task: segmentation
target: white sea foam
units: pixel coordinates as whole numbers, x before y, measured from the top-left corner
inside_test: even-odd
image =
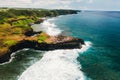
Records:
[[[53,22],[54,18],[46,20],[44,22],[38,25],[39,24],[35,25],[32,26],[33,30],[39,32],[37,31],[42,31],[47,33],[48,35],[52,36],[56,36],[60,34],[61,34],[62,30],[60,30],[57,26],[56,24],[55,26],[55,24],[51,22],[52,20]]]
[[[26,48],[25,49],[19,50],[15,52],[13,52],[10,56],[10,57],[9,61],[2,63],[0,65],[4,65],[12,62],[12,61],[15,57],[13,56],[17,55],[15,54],[21,51],[26,51],[30,49]]]
[[[86,42],[86,46],[82,46],[84,47],[81,49],[65,50],[59,50],[49,51],[44,54],[41,60],[37,62],[30,67],[25,71],[22,74],[18,80],[85,80],[85,77],[83,72],[81,70],[80,72],[81,66],[77,61],[77,57],[79,56],[79,53],[81,53],[87,50],[90,46],[90,42]]]

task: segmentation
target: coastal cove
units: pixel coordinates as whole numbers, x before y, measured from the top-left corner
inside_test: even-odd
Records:
[[[28,79],[31,80],[36,79],[48,80],[52,79],[57,80],[68,80],[66,79],[73,80],[119,80],[120,72],[119,66],[120,62],[119,60],[120,56],[119,54],[120,46],[120,41],[119,43],[120,37],[120,33],[119,31],[120,27],[119,22],[120,24],[120,19],[118,18],[120,14],[120,12],[105,12],[86,11],[76,14],[68,15],[64,15],[56,17],[51,18],[47,20],[41,24],[33,25],[32,27],[36,28],[34,30],[38,31],[41,29],[40,26],[44,27],[43,31],[48,34],[51,33],[52,35],[61,33],[62,35],[71,36],[75,38],[80,38],[86,40],[84,41],[86,45],[87,46],[84,46],[80,49],[72,49],[70,50],[68,49],[44,51],[31,49],[23,49],[14,53],[12,57],[13,59],[11,62],[3,65],[0,65],[0,79],[5,80],[24,80]],[[114,17],[113,13],[117,14],[119,14]],[[36,75],[31,75],[31,73],[33,74],[34,73]],[[109,16],[107,15],[105,14],[109,14]]]
[[[28,28],[27,29],[21,28],[23,29],[23,30],[22,34],[19,33],[15,34],[17,35],[11,34],[17,38],[12,37],[14,38],[6,38],[4,41],[4,38],[2,38],[4,35],[4,33],[2,33],[1,38],[0,36],[2,43],[3,41],[3,45],[1,42],[0,48],[1,46],[0,51],[0,63],[8,62],[11,58],[11,55],[12,53],[17,51],[21,49],[28,48],[39,50],[43,50],[45,51],[59,49],[66,49],[81,48],[83,44],[84,46],[84,41],[82,39],[74,38],[68,36],[64,36],[60,34],[58,35],[51,36],[40,30],[38,32],[32,31],[34,30],[30,27],[35,24],[40,24],[45,21],[43,20],[45,19],[40,18],[33,20],[34,18],[32,17],[33,22],[26,22],[25,24],[21,25],[21,26],[22,27],[26,26],[27,24]],[[45,15],[49,17],[55,16],[62,15],[71,14],[75,14],[79,11],[69,10],[57,10],[49,11],[46,10],[42,12],[48,11],[47,12],[47,13],[43,15]],[[17,26],[19,23],[19,20],[24,21],[26,19],[30,19],[31,18],[27,16],[27,18],[23,17],[18,19],[14,18],[12,19],[8,19],[8,21],[5,21],[1,22],[1,26],[5,25],[3,24],[8,24],[12,25],[9,27],[17,27],[15,28],[19,27],[20,25],[18,26]],[[16,26],[12,23],[17,22],[17,25]],[[42,13],[38,10],[35,11],[38,12],[41,14]],[[21,11],[19,10],[13,9],[13,11],[15,10],[17,11]],[[56,11],[56,13],[54,13],[54,16],[52,12],[53,12]],[[25,15],[30,15],[26,13]],[[37,17],[40,15],[38,14],[39,15],[35,17]],[[35,12],[34,9],[33,11]],[[29,9],[28,11],[30,11]],[[50,13],[51,11],[51,15]],[[20,31],[19,29],[18,31]],[[56,14],[57,12],[57,15]]]
[[[75,54],[77,54],[77,52],[83,52],[84,51],[88,49],[90,43],[89,42],[87,43],[88,42],[85,43],[82,39],[78,38],[74,38],[69,36],[64,36],[66,35],[61,34],[61,32],[57,34],[56,33],[58,31],[55,31],[55,32],[54,36],[48,33],[49,34],[45,34],[48,32],[42,31],[45,33],[42,33],[42,35],[48,36],[49,37],[48,40],[53,39],[52,42],[48,43],[39,43],[35,41],[29,41],[29,37],[27,41],[27,39],[22,39],[24,40],[11,47],[10,46],[10,50],[13,50],[8,54],[7,52],[7,56],[6,58],[6,54],[5,57],[3,55],[3,63],[5,58],[6,60],[8,57],[8,61],[10,62],[6,62],[1,65],[2,66],[8,65],[13,63],[11,62],[14,62],[14,60],[16,56],[16,54],[17,56],[19,52],[24,51],[28,51],[32,49],[35,49],[35,51],[39,50],[43,50],[40,52],[43,53],[45,51],[52,50],[56,50],[56,52],[58,48],[61,52],[64,48],[65,49],[69,49],[65,51],[71,51],[73,50],[71,49],[76,49],[72,51],[77,51],[76,52]],[[43,21],[43,23],[39,22],[42,24],[37,23],[39,24],[35,24],[35,25],[39,25],[44,24],[44,22],[48,21],[46,20],[47,21]],[[54,26],[45,25],[49,28],[53,28],[52,27],[54,28]],[[36,32],[33,33],[40,34],[41,34],[40,29],[40,31]],[[79,75],[82,76],[82,73],[81,72],[77,72],[81,74]],[[10,77],[10,76],[6,78],[12,78],[12,79],[15,77]],[[22,57],[18,56],[19,57],[19,61]],[[3,78],[2,77],[1,75],[1,78],[2,79],[5,79]],[[41,28],[43,27],[39,26],[38,29],[39,27]],[[17,77],[16,75],[15,79]],[[75,79],[77,77],[76,75]],[[56,30],[57,30],[58,29],[54,29]],[[61,50],[59,49],[63,49],[62,50]],[[23,55],[25,54],[20,54]],[[37,44],[37,48],[36,46]],[[70,48],[71,50],[69,50]],[[52,54],[54,54],[53,52]],[[10,58],[11,56],[11,60]],[[33,26],[34,28],[34,25]],[[27,49],[28,48],[30,49]],[[18,52],[15,52],[16,51]]]

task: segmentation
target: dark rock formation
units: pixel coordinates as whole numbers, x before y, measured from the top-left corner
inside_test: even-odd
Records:
[[[10,47],[7,53],[4,55],[0,57],[0,63],[6,62],[9,61],[10,57],[11,59],[10,55],[14,52],[21,49],[28,48],[34,49],[37,50],[41,50],[45,51],[59,49],[76,49],[74,48],[78,49],[77,48],[79,49],[83,47],[81,46],[85,44],[83,40],[82,39],[74,38],[72,40],[60,42],[48,44],[49,43],[39,43],[36,41],[31,41],[25,40],[21,41],[15,45]]]
[[[30,28],[28,29],[27,29],[22,33],[26,36],[32,36],[36,34],[39,34],[43,31],[36,32],[32,30],[34,29]]]
[[[39,24],[43,22],[44,20],[45,19],[40,19],[36,21],[35,20],[34,24]]]
[[[27,36],[33,36],[33,35],[41,33],[41,31],[37,32],[34,32],[32,28],[28,28],[30,29],[25,30],[23,34]],[[40,19],[38,20],[33,23],[29,23],[28,26],[31,26],[35,24],[39,24],[43,22],[44,20],[45,19]]]
[[[32,28],[28,28],[30,29],[27,29],[22,33],[27,36],[32,36],[34,32]]]

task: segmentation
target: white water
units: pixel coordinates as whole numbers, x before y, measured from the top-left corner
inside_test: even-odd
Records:
[[[30,67],[24,72],[22,74],[18,80],[85,80],[85,77],[83,73],[80,69],[81,69],[81,65],[77,62],[77,58],[79,55],[79,53],[81,53],[87,50],[90,46],[90,42],[86,42],[86,46],[82,46],[84,47],[81,49],[65,50],[59,50],[49,51],[44,54],[41,60],[37,62]]]
[[[59,50],[49,51],[44,54],[41,60],[37,62],[31,66],[25,71],[22,74],[18,80],[85,80],[85,78],[86,78],[84,74],[80,69],[81,69],[81,66],[78,61],[77,63],[77,58],[79,55],[79,53],[81,53],[85,51],[89,48],[91,43],[89,42],[85,42],[86,45],[84,45],[83,44],[82,49],[77,49],[67,50],[69,49],[63,50]],[[56,36],[60,34],[61,34],[62,30],[61,30],[58,28],[57,27],[54,23],[51,23],[51,20],[54,20],[54,17],[53,19],[49,19],[45,21],[41,24],[39,26],[35,25],[33,27],[34,31],[39,31],[41,30],[52,36]]]
[[[55,19],[53,18],[51,19],[45,20],[44,22],[38,25],[38,24],[32,26],[33,30],[37,32],[40,31],[42,31],[46,33],[51,36],[57,36],[58,35],[63,31],[61,30],[57,27],[58,26],[51,22],[51,21]]]
[[[25,49],[19,50],[11,54],[10,57],[9,61],[5,62],[1,64],[0,65],[3,65],[11,63],[12,61],[15,57],[13,56],[17,55],[15,54],[21,51],[26,51],[30,49],[26,48]]]

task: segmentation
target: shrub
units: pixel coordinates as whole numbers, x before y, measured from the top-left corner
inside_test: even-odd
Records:
[[[4,46],[5,45],[11,46],[16,44],[17,43],[13,40],[8,40],[4,42]]]
[[[38,43],[42,43],[46,38],[45,36],[40,35],[38,38]]]

